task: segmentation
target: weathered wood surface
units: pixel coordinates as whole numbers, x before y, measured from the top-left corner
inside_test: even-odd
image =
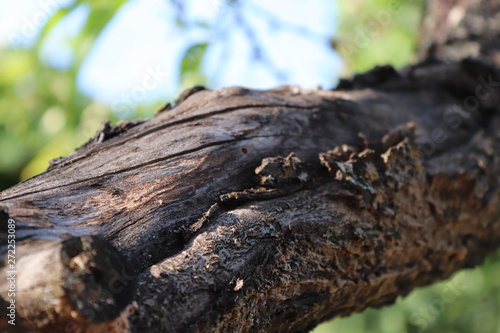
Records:
[[[16,222],[16,327],[0,321],[1,332],[184,332],[231,331],[305,332],[325,319],[388,303],[417,287],[446,277],[460,268],[478,265],[500,242],[500,86],[497,2],[485,0],[430,1],[424,22],[421,49],[424,62],[398,72],[386,66],[341,82],[337,91],[311,90],[287,86],[264,92],[236,87],[211,91],[198,88],[182,95],[175,107],[165,105],[154,119],[103,125],[96,136],[70,156],[56,159],[48,171],[0,193],[0,253],[4,259],[0,268],[0,307],[6,309],[9,300],[8,227]],[[466,56],[480,57],[475,60],[456,60]]]
[[[17,328],[17,332],[31,332],[43,327],[43,331],[58,332],[75,332],[79,327],[88,327],[97,332],[107,332],[110,327],[119,325],[126,326],[127,322],[118,318],[121,312],[132,303],[134,276],[122,256],[106,242],[96,237],[85,236],[67,239],[61,242],[53,240],[32,242],[28,244],[19,244],[15,253],[15,269],[10,269],[9,265],[0,271],[0,292],[5,299],[11,293],[15,293],[15,313],[17,317],[16,325],[8,328]],[[4,308],[12,307],[9,301],[8,305],[1,302]],[[16,317],[5,317],[10,321]],[[2,327],[6,324],[4,319]]]
[[[384,67],[342,84],[345,90],[329,91],[284,87],[264,92],[235,87],[213,91],[199,91],[172,109],[161,113],[153,119],[116,127],[104,126],[94,139],[71,155],[55,161],[48,171],[1,193],[2,220],[15,219],[18,244],[29,249],[42,241],[51,242],[91,234],[108,241],[127,259],[138,279],[134,297],[118,296],[128,304],[129,323],[116,325],[138,332],[171,331],[306,331],[327,318],[391,302],[396,296],[445,277],[460,268],[479,264],[484,256],[496,248],[500,239],[499,166],[499,86],[490,85],[474,110],[456,107],[476,93],[481,78],[499,83],[498,69],[475,60],[452,64],[430,64],[413,67],[399,73]],[[104,321],[91,316],[86,323],[64,318],[71,329]],[[47,320],[38,331],[51,331],[58,323]],[[100,281],[91,270],[80,283]],[[284,157],[269,160],[255,172],[265,157]],[[117,293],[129,293],[131,283]],[[59,323],[66,314],[54,316]],[[115,305],[121,312],[125,303]]]

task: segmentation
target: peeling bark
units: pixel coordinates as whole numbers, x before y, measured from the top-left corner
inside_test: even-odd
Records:
[[[159,113],[154,119],[112,130],[107,123],[91,142],[51,166],[48,171],[1,193],[2,220],[15,219],[18,247],[33,248],[43,243],[61,244],[89,234],[111,243],[131,265],[133,273],[120,275],[119,260],[115,280],[133,276],[114,297],[123,300],[103,311],[102,318],[83,315],[81,322],[72,311],[52,310],[55,314],[36,322],[24,317],[25,329],[36,326],[40,332],[49,331],[61,323],[79,325],[90,332],[93,324],[108,323],[125,309],[129,319],[119,318],[121,328],[129,325],[132,332],[171,331],[307,331],[325,319],[392,302],[399,295],[445,277],[460,268],[475,266],[496,247],[499,240],[499,94],[491,92],[474,111],[457,108],[457,104],[475,93],[478,75],[489,75],[498,82],[497,68],[469,60],[456,64],[428,64],[409,68],[382,82],[357,77],[342,91],[309,90],[287,86],[265,92],[239,88],[199,91],[169,111]],[[97,275],[87,262],[77,285],[102,296],[106,294],[106,283],[93,287]],[[50,294],[63,299],[75,296],[61,274],[48,283],[62,292]],[[20,283],[18,292],[29,292],[33,287]],[[133,295],[128,297],[134,278],[138,283]],[[37,307],[48,306],[32,295]],[[38,268],[52,270],[53,264]]]

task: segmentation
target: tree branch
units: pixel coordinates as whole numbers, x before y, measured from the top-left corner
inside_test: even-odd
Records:
[[[97,302],[110,292],[115,302],[108,302],[99,317],[71,312],[68,308],[83,309],[69,285],[76,285],[70,274],[44,279],[58,293],[50,293],[54,298],[69,300],[66,307],[58,308],[40,301],[39,294],[30,294],[29,271],[18,260],[17,290],[21,304],[36,303],[36,310],[18,313],[19,325],[45,333],[64,324],[91,332],[105,323],[117,331],[306,331],[326,319],[385,304],[417,287],[449,276],[454,270],[479,264],[497,245],[500,237],[499,211],[499,120],[498,69],[483,62],[466,60],[460,63],[419,65],[399,72],[383,67],[343,83],[344,91],[310,90],[286,86],[267,91],[232,88],[196,92],[171,110],[162,112],[152,120],[120,126],[120,130],[107,125],[90,141],[71,155],[54,162],[48,171],[1,193],[2,223],[15,219],[18,248],[50,243],[55,264],[62,245],[88,234],[102,238],[113,245],[133,268],[131,275],[117,259],[108,274],[112,281],[122,281],[122,288],[114,294],[109,281],[96,278],[107,270],[93,259],[82,262],[76,284],[94,294],[92,309],[100,309]],[[54,315],[32,322],[31,316],[49,306]],[[476,108],[467,107],[482,83],[483,91]],[[109,262],[109,254],[96,252],[93,257]],[[43,277],[54,265],[38,266]],[[138,285],[132,297],[127,296],[136,277]],[[28,263],[35,250],[29,250],[22,258]],[[2,243],[3,254],[7,255],[7,244]],[[59,263],[64,271],[70,261]]]

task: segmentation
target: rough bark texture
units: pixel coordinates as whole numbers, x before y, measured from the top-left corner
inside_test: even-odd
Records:
[[[498,36],[500,29],[500,3],[495,0],[426,0],[426,11],[423,22],[421,32],[420,48],[419,53],[422,60],[428,57],[436,57],[442,60],[458,61],[467,57],[486,57],[497,63],[500,63],[500,40]]]
[[[124,259],[112,246],[98,238],[89,236],[71,238],[61,242],[53,240],[41,240],[30,243],[26,246],[22,244],[17,246],[15,269],[3,269],[0,273],[1,280],[0,289],[2,296],[7,297],[13,275],[18,288],[14,287],[17,312],[23,320],[18,331],[35,331],[42,326],[45,331],[56,332],[87,325],[89,320],[94,323],[89,326],[98,332],[115,325],[127,325],[126,321],[116,319],[127,306],[132,303],[133,290],[128,282],[128,288],[124,288],[124,277],[129,276],[133,282],[133,276]]]
[[[398,71],[385,66],[342,82],[338,90],[328,91],[287,86],[264,92],[236,87],[211,91],[198,88],[184,94],[175,107],[163,107],[154,119],[116,124],[104,123],[97,135],[73,154],[53,161],[48,171],[0,193],[1,252],[3,256],[0,285],[2,309],[8,307],[9,270],[7,235],[16,221],[17,332],[65,332],[183,332],[232,331],[305,332],[326,319],[357,312],[369,306],[382,306],[415,288],[446,277],[460,268],[478,265],[488,253],[497,248],[500,240],[500,73],[492,58],[443,63],[433,60]],[[16,331],[4,320],[0,322],[1,331]]]

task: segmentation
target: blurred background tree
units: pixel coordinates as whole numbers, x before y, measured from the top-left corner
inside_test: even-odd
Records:
[[[235,85],[264,89],[283,84],[295,84],[306,87],[321,86],[325,89],[334,88],[340,76],[367,70],[376,65],[389,64],[399,68],[413,62],[419,21],[423,6],[422,0],[352,0],[348,1],[316,0],[304,2],[285,0],[141,0],[25,0],[22,4],[0,2],[0,184],[0,190],[44,171],[50,160],[70,153],[96,132],[101,121],[153,116],[156,107],[174,99],[183,88],[201,84],[213,89]],[[399,298],[395,305],[378,310],[370,309],[360,314],[321,325],[313,332],[493,332],[500,333],[500,254],[491,257],[482,268],[460,272],[449,280],[415,291],[405,298]]]

